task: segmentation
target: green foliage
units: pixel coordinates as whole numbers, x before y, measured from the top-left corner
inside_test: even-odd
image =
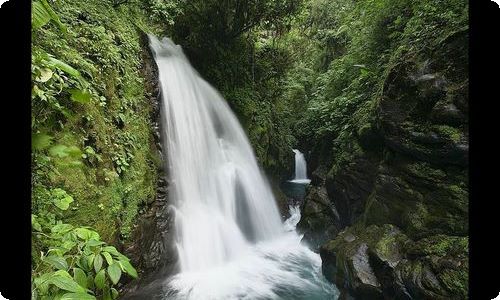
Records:
[[[72,195],[74,202],[70,213],[60,217],[69,223],[91,225],[102,235],[104,240],[116,243],[118,237],[126,238],[130,232],[138,211],[139,204],[153,197],[155,185],[156,171],[153,162],[149,161],[152,141],[150,122],[150,106],[147,101],[143,76],[140,72],[142,60],[138,27],[154,32],[148,21],[149,12],[144,11],[142,5],[136,2],[125,3],[115,8],[110,2],[95,1],[85,2],[69,0],[49,2],[54,15],[46,9],[44,16],[50,15],[52,21],[40,22],[41,26],[34,26],[32,34],[32,126],[33,206],[38,213],[49,207],[46,203],[51,189],[60,188]],[[63,32],[55,20],[59,20],[66,27]],[[40,8],[44,1],[37,1],[32,4]],[[38,18],[33,11],[33,23]],[[59,214],[51,211],[54,216]]]
[[[166,22],[170,25],[174,25],[176,17],[177,17],[183,13],[183,8],[186,4],[186,0],[148,0],[149,9],[152,13],[153,18],[160,22]]]
[[[47,210],[42,210],[40,215],[32,215],[33,233],[34,242],[44,245],[38,260],[35,264],[32,276],[32,294],[34,299],[51,299],[62,297],[61,299],[115,299],[119,296],[113,286],[117,284],[123,272],[134,278],[138,277],[137,272],[126,257],[120,253],[113,247],[101,241],[98,233],[86,227],[77,227],[57,221],[54,217],[46,214]],[[60,188],[52,191],[54,205],[62,211],[67,210],[73,198]]]
[[[41,0],[32,2],[32,25],[33,31],[47,24],[48,22],[53,21],[58,27],[61,31],[66,32],[66,28],[61,22],[57,14],[53,11],[52,7],[48,4],[47,0]]]
[[[307,2],[298,19],[300,31],[291,33],[287,40],[294,45],[301,43],[311,46],[298,48],[299,61],[302,57],[310,57],[305,60],[306,65],[313,73],[309,84],[297,81],[296,71],[290,71],[288,79],[297,83],[295,89],[303,92],[300,97],[307,99],[302,105],[303,117],[299,119],[295,127],[296,137],[310,149],[322,147],[325,141],[332,140],[334,147],[333,153],[354,152],[352,142],[363,127],[372,127],[373,118],[376,114],[373,110],[384,81],[386,70],[403,56],[427,51],[454,33],[467,27],[467,2],[458,0],[426,1],[390,0],[365,0],[361,1],[339,0],[334,1],[312,0]],[[304,69],[304,62],[298,64],[291,69]],[[450,137],[456,140],[457,135]]]
[[[293,19],[293,14],[298,11],[302,1],[288,0],[284,1],[260,1],[246,2],[194,1],[162,2],[169,6],[175,5],[178,14],[171,27],[173,40],[181,45],[195,68],[224,95],[232,109],[236,112],[247,132],[260,162],[269,172],[276,174],[283,171],[288,164],[287,159],[290,155],[292,146],[295,141],[288,122],[292,114],[286,103],[278,97],[285,92],[284,77],[290,63],[290,50],[278,44],[279,37],[285,35]],[[156,1],[150,1],[153,10],[160,9]],[[169,13],[169,9],[160,11]]]

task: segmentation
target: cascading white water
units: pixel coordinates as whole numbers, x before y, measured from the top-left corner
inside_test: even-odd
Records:
[[[319,256],[300,244],[301,237],[294,232],[295,224],[284,226],[269,185],[259,168],[251,146],[242,128],[221,95],[203,79],[192,67],[179,46],[166,37],[161,40],[149,35],[150,43],[158,68],[162,97],[162,121],[164,125],[171,183],[171,198],[174,203],[176,242],[181,272],[167,281],[165,297],[187,299],[279,299],[285,290],[308,290],[319,295],[334,295],[334,287],[324,282],[320,272],[321,262]]]
[[[295,153],[295,177],[291,182],[299,183],[303,183],[307,184],[311,182],[310,181],[307,177],[307,167],[305,159],[303,153],[296,149],[291,150]]]

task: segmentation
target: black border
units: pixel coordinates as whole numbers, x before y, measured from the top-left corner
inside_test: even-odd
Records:
[[[1,61],[0,76],[0,94],[2,115],[0,118],[2,135],[0,147],[1,151],[2,169],[0,209],[0,291],[3,297],[10,300],[15,299],[31,299],[31,209],[30,205],[31,157],[31,115],[30,110],[31,78],[31,0],[10,0],[1,5],[0,12],[0,57]]]
[[[30,187],[31,173],[31,144],[30,96],[31,88],[30,69],[31,31],[30,0],[9,0],[0,7],[0,48],[1,66],[0,70],[1,128],[2,169],[0,209],[0,291],[6,299],[30,299],[31,249]],[[470,0],[470,7],[470,196],[470,299],[494,299],[500,293],[500,260],[496,243],[500,235],[498,231],[500,218],[494,206],[499,200],[497,188],[499,179],[498,156],[499,149],[496,145],[500,138],[497,124],[500,122],[500,112],[497,108],[500,85],[499,45],[500,29],[499,22],[500,8],[490,0]]]
[[[500,27],[498,23],[500,12],[499,6],[490,0],[470,0],[470,54],[469,58],[470,74],[469,82],[470,94],[469,106],[470,110],[470,199],[469,203],[470,223],[470,299],[493,299],[499,295],[500,289],[500,259],[496,254],[499,250],[495,244],[500,236],[498,231],[500,218],[497,214],[495,205],[499,198],[496,189],[499,184],[497,150],[496,146],[499,136],[496,132],[500,118],[498,91],[500,87],[500,76],[494,74],[500,71],[499,60],[500,53],[499,40]]]

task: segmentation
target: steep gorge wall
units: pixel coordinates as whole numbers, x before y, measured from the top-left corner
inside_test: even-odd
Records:
[[[63,73],[59,74],[64,82],[61,86],[53,84],[54,77],[40,81],[34,77],[33,108],[33,136],[49,136],[52,142],[50,146],[73,147],[81,157],[76,157],[74,165],[68,165],[64,158],[53,156],[50,148],[33,149],[33,213],[43,213],[43,203],[50,200],[51,192],[55,189],[62,189],[74,199],[70,209],[62,215],[63,220],[71,224],[94,227],[103,239],[118,246],[131,238],[139,214],[144,213],[155,200],[157,182],[163,167],[159,150],[159,141],[155,133],[155,91],[151,89],[151,76],[147,70],[148,65],[147,48],[141,35],[143,31],[155,32],[159,31],[148,17],[147,7],[140,3],[124,3],[116,6],[112,1],[66,1],[50,4],[66,28],[65,33],[52,23],[33,31],[33,76],[37,76],[38,68],[44,68],[39,59],[48,54],[78,70],[89,85],[90,100],[86,103],[70,102],[71,77]],[[52,103],[49,95],[55,95],[56,104]]]
[[[312,150],[313,184],[303,209],[304,217],[300,225],[313,245],[320,246],[324,274],[344,291],[344,296],[351,295],[358,299],[381,299],[385,298],[410,299],[418,298],[435,299],[466,299],[468,287],[468,45],[468,30],[457,30],[435,44],[432,48],[417,52],[403,53],[389,63],[384,73],[382,89],[370,104],[355,114],[364,114],[357,125],[354,139],[335,147],[335,153],[326,146],[327,151]]]

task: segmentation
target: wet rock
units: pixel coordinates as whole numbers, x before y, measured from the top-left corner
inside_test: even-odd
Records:
[[[442,234],[414,241],[410,239],[395,226],[386,224],[382,226],[371,226],[365,227],[361,224],[357,224],[340,233],[337,238],[328,242],[320,248],[320,253],[323,263],[323,273],[326,278],[336,283],[340,290],[345,290],[357,299],[434,299],[465,299],[467,295],[468,273],[468,243],[466,237],[452,237]]]
[[[438,46],[425,52],[403,54],[387,67],[383,86],[372,106],[358,110],[355,114],[363,115],[348,140],[340,138],[344,132],[333,133],[330,140],[320,142],[311,149],[310,164],[313,176],[313,184],[319,189],[326,187],[328,199],[316,196],[304,209],[314,213],[320,224],[328,224],[327,215],[320,210],[321,204],[330,201],[338,212],[339,229],[343,231],[320,247],[324,275],[342,290],[341,298],[374,299],[381,296],[387,299],[466,299],[468,291],[468,246],[465,240],[468,234],[468,91],[467,30],[459,30],[440,42]],[[338,219],[334,216],[329,216],[332,223]],[[309,226],[319,231],[322,226]]]
[[[174,224],[173,213],[169,210],[168,193],[168,181],[163,163],[164,157],[161,140],[162,140],[160,121],[160,103],[158,82],[157,78],[158,72],[148,46],[147,36],[143,33],[141,40],[144,50],[142,71],[146,84],[146,91],[149,96],[152,108],[151,113],[153,137],[152,147],[156,148],[160,162],[158,162],[159,176],[157,183],[156,197],[148,203],[144,213],[139,216],[131,237],[124,247],[123,253],[131,259],[131,263],[136,267],[139,273],[139,279],[129,282],[125,282],[125,285],[120,293],[123,299],[153,299],[156,292],[160,297],[162,290],[162,284],[165,277],[177,271],[177,252],[174,248]]]
[[[300,232],[304,233],[304,239],[311,247],[312,251],[317,251],[322,244],[335,237],[339,230],[340,222],[338,213],[333,204],[329,199],[325,187],[320,187],[310,186],[308,193],[301,208],[301,219],[297,227]]]
[[[366,157],[357,157],[348,165],[337,170],[332,169],[328,174],[325,184],[329,197],[333,203],[339,215],[340,228],[353,224],[359,217],[363,215],[366,201],[373,188],[376,179],[377,169],[377,163]]]

